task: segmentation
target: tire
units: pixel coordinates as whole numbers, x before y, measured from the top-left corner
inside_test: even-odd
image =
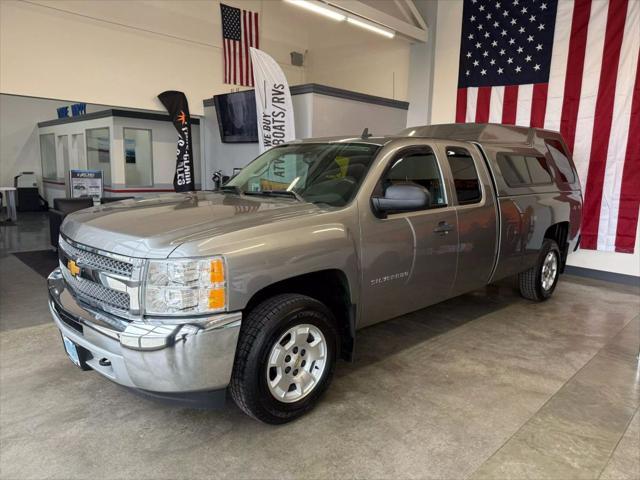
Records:
[[[557,285],[560,273],[560,264],[561,260],[560,249],[555,241],[550,239],[545,239],[537,261],[535,266],[524,272],[520,273],[518,277],[520,292],[523,297],[527,299],[539,302],[549,299],[552,295]],[[552,277],[542,277],[550,271],[545,269],[545,261],[548,261],[551,254],[555,255],[555,269]]]
[[[296,419],[312,409],[331,382],[336,362],[338,344],[334,318],[327,306],[312,298],[297,294],[280,294],[264,301],[251,310],[242,323],[230,385],[230,393],[237,406],[251,417],[270,424],[282,424]],[[304,379],[308,380],[316,378],[305,394]],[[319,354],[312,358],[321,348],[324,352],[324,360],[320,360]],[[293,382],[293,390],[285,390],[287,382]],[[282,367],[270,366],[276,358]],[[317,378],[311,375],[310,371],[316,372]],[[309,332],[304,340],[305,330]],[[290,357],[289,363],[284,361]]]

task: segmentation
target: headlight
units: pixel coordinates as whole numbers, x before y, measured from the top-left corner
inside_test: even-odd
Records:
[[[153,260],[149,261],[145,283],[144,304],[145,315],[200,314],[218,312],[226,309],[226,274],[224,260],[221,256],[204,259],[184,259],[157,261]]]

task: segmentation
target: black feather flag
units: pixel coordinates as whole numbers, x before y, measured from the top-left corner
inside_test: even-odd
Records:
[[[191,122],[187,99],[183,92],[175,91],[166,91],[157,96],[165,107],[178,133],[176,168],[173,184],[176,192],[195,191],[194,168],[191,128]]]

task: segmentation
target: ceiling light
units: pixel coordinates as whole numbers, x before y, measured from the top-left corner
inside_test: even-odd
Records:
[[[301,0],[285,0],[286,2],[306,9],[315,13],[317,13],[337,21],[344,21],[346,18],[346,16],[336,11],[330,7],[315,1]]]
[[[389,38],[394,38],[395,32],[391,30],[387,29],[364,20],[358,19],[351,17],[346,18],[349,23],[374,32]]]

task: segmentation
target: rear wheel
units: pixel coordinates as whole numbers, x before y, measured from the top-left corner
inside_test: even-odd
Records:
[[[560,272],[560,251],[556,242],[550,239],[545,239],[537,262],[535,266],[528,270],[519,274],[519,284],[521,295],[525,298],[536,301],[544,301],[551,297],[556,287]]]
[[[252,310],[243,321],[230,387],[231,394],[235,402],[244,412],[261,421],[274,424],[284,423],[299,417],[311,409],[328,386],[332,377],[336,359],[337,337],[333,315],[323,304],[309,297],[296,294],[283,294],[264,301]]]

